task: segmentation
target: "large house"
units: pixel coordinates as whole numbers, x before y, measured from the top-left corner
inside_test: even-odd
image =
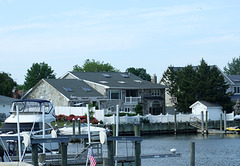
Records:
[[[29,90],[23,98],[39,98],[43,97],[54,102],[54,105],[60,106],[70,106],[82,104],[89,102],[93,103],[93,105],[97,105],[100,109],[107,109],[113,112],[118,104],[121,111],[126,112],[135,112],[135,109],[138,104],[142,105],[144,114],[151,114],[156,115],[161,114],[165,114],[165,86],[147,81],[143,80],[135,75],[130,73],[113,72],[109,73],[99,72],[68,72],[59,79],[43,79],[31,89]]]
[[[97,102],[101,100],[104,100],[104,96],[102,95],[83,81],[75,79],[42,79],[32,88],[23,96],[23,99],[44,99],[49,100],[53,102],[55,106],[68,106],[72,107],[79,106],[83,106],[91,101],[92,103]]]

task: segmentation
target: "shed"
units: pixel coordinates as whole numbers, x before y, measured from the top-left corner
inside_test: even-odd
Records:
[[[195,116],[200,118],[201,116],[201,111],[203,111],[205,117],[206,114],[206,111],[208,111],[208,119],[211,120],[219,120],[220,118],[220,114],[222,114],[223,113],[222,108],[223,107],[219,105],[219,104],[207,102],[208,101],[198,101],[196,102],[189,107],[192,109],[192,114],[196,115]]]

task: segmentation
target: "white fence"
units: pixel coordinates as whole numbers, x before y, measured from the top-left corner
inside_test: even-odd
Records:
[[[174,122],[174,115],[167,114],[165,115],[159,114],[161,115],[152,115],[148,114],[150,115],[140,116],[141,115],[133,116],[121,116],[120,119],[120,124],[124,124],[131,123],[129,124],[138,123],[142,120],[147,120],[151,123],[160,123]],[[71,114],[73,114],[77,116],[81,116],[87,114],[87,108],[85,107],[55,107],[55,114],[57,115],[62,114],[68,116]],[[93,116],[98,120],[102,120],[104,124],[111,124],[115,123],[116,117],[115,115],[109,117],[105,117],[106,110],[95,110],[95,108],[93,108],[94,114]],[[176,115],[176,121],[179,122],[189,122],[191,117],[192,118],[196,117],[201,120],[201,115],[189,114],[182,114],[180,113]],[[233,112],[229,114],[226,114],[226,120],[228,121],[232,121],[234,118],[234,114]],[[219,119],[220,121],[220,117],[219,115]],[[223,115],[222,118],[224,119]]]

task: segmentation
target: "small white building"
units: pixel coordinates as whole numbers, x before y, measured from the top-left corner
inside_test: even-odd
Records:
[[[223,114],[222,108],[223,109],[219,104],[212,103],[205,101],[198,101],[196,102],[189,107],[192,109],[192,115],[193,113],[196,117],[201,118],[201,111],[203,111],[204,115],[204,121],[205,119],[206,111],[208,111],[208,120],[220,120],[220,114]]]
[[[11,107],[13,101],[18,100],[13,98],[0,95],[0,121],[4,121],[6,118],[7,117],[10,115],[10,111]]]

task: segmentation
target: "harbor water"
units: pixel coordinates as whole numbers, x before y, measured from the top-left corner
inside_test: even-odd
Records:
[[[169,149],[175,148],[177,151],[177,153],[181,153],[181,157],[159,158],[142,159],[142,166],[186,166],[190,165],[190,146],[191,142],[195,142],[195,166],[240,166],[240,135],[236,134],[214,134],[204,135],[198,134],[183,134],[181,135],[159,135],[143,136],[143,140],[141,146],[141,154],[162,154],[171,153]],[[130,142],[123,141],[118,143],[118,155],[122,155],[129,156],[134,155],[134,145]],[[78,147],[74,143],[68,147],[73,151],[76,151]],[[124,165],[129,165],[128,163]]]

